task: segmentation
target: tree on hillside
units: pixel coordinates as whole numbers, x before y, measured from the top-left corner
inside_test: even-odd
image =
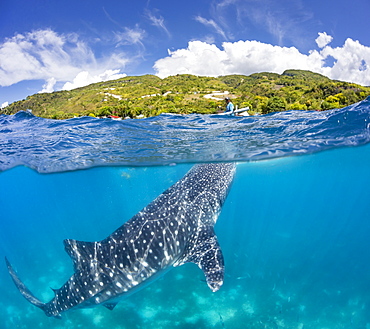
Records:
[[[269,98],[266,109],[264,110],[263,114],[268,114],[266,113],[285,111],[286,109],[286,104],[283,98],[276,96]]]

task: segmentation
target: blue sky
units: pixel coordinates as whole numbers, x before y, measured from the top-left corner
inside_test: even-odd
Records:
[[[73,0],[1,0],[0,5],[1,18],[0,23],[0,102],[2,106],[41,91],[46,92],[73,88],[95,82],[117,78],[128,75],[156,74],[161,77],[182,73],[213,76],[232,74],[247,74],[265,71],[281,73],[286,69],[308,69],[336,79],[370,85],[370,39],[368,17],[370,10],[370,0],[308,0],[220,0],[210,1],[118,0]]]

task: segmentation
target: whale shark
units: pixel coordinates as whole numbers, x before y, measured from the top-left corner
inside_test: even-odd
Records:
[[[8,270],[17,288],[26,300],[43,310],[47,316],[61,318],[62,313],[75,308],[93,307],[101,304],[112,311],[120,299],[131,294],[157,278],[172,268],[189,262],[197,264],[204,273],[209,288],[214,292],[220,289],[224,279],[224,259],[214,229],[234,176],[236,167],[234,163],[211,163],[195,165],[178,181],[105,239],[95,242],[87,242],[68,239],[64,240],[65,250],[73,261],[74,273],[62,287],[55,290],[53,299],[46,303],[39,300],[22,282],[7,258],[5,258]]]

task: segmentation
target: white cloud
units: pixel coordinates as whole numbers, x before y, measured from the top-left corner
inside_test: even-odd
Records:
[[[56,79],[52,77],[51,79],[50,77],[42,87],[44,88],[38,93],[50,93],[54,91],[54,87],[56,83]]]
[[[289,48],[276,46],[255,41],[239,41],[234,43],[228,42],[223,43],[223,51],[216,46],[199,41],[191,41],[186,49],[180,49],[169,53],[169,57],[163,58],[157,61],[154,66],[158,76],[162,77],[182,73],[189,73],[197,75],[202,75],[215,76],[231,74],[244,74],[248,75],[253,73],[262,71],[275,72],[280,72],[287,68],[295,68],[308,69],[316,64],[318,69],[321,65],[320,60],[321,58],[317,51],[313,51],[309,56],[302,54],[294,47]]]
[[[362,45],[359,41],[355,41],[349,38],[348,38],[342,47],[333,48],[327,45],[321,52],[323,57],[332,56],[336,61],[330,71],[329,77],[333,79],[355,82],[360,84],[370,86],[370,47]]]
[[[94,77],[103,76],[107,70],[119,70],[127,64],[129,60],[119,53],[112,53],[109,57],[97,59],[94,54],[92,49],[75,34],[60,34],[48,29],[46,30],[40,30],[22,34],[18,34],[11,38],[6,39],[0,46],[0,86],[8,86],[24,80],[45,80],[46,82],[43,88],[43,92],[51,91],[56,83],[70,81],[82,71],[87,71],[89,75]]]
[[[258,72],[270,72],[281,73],[287,69],[297,69],[308,70],[322,74],[334,79],[358,83],[364,85],[370,85],[370,47],[365,46],[351,39],[347,39],[342,47],[333,48],[325,45],[320,51],[312,50],[307,54],[302,54],[296,47],[282,47],[255,41],[224,42],[221,49],[216,46],[199,41],[191,41],[186,49],[180,49],[173,51],[169,51],[169,56],[156,61],[154,67],[156,74],[162,78],[171,75],[186,73],[198,75],[213,76],[232,74],[243,74],[247,75]],[[329,56],[333,57],[335,61],[332,67],[325,66],[325,59]]]
[[[212,19],[208,20],[200,16],[196,16],[195,19],[195,20],[204,25],[210,27],[215,30],[218,34],[222,36],[223,39],[228,40],[226,34],[220,26],[213,20]]]
[[[118,79],[122,78],[126,76],[126,74],[122,74],[119,69],[117,70],[108,70],[101,74],[92,76],[88,71],[83,71],[77,74],[73,80],[74,81],[65,83],[63,87],[62,86],[62,90],[69,90],[85,86],[94,83],[98,82],[111,80]]]
[[[151,11],[147,9],[146,11],[146,15],[149,20],[151,21],[152,25],[153,25],[162,30],[166,33],[168,37],[171,37],[171,34],[167,28],[164,21],[164,19],[160,14],[158,17]]]
[[[116,32],[115,34],[116,36],[117,46],[122,45],[129,45],[138,44],[142,46],[144,46],[142,42],[145,36],[145,31],[137,26],[133,29],[131,29],[126,27],[123,32]]]
[[[76,73],[76,68],[81,65],[81,59],[90,64],[94,59],[92,52],[82,43],[75,39],[75,35],[60,35],[50,30],[41,30],[23,34],[19,34],[5,41],[0,47],[0,86],[8,86],[23,80],[40,79],[48,79],[52,77],[58,77],[58,79],[68,79],[69,76]]]
[[[2,109],[8,106],[10,104],[7,102],[5,102],[1,104],[0,108]]]
[[[318,32],[319,35],[315,40],[319,48],[323,48],[329,44],[333,39],[333,37],[329,35],[325,32],[321,33],[322,32]]]
[[[156,61],[154,67],[159,77],[165,77],[170,75],[190,73],[189,74],[214,76],[223,75],[225,71],[224,65],[222,63],[227,60],[227,54],[223,51],[222,51],[214,45],[199,41],[191,41],[189,44],[187,49],[180,49],[173,52],[169,51],[170,56]]]

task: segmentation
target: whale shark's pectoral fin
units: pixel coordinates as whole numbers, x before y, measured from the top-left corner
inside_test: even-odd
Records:
[[[187,262],[192,262],[198,265],[203,271],[206,277],[206,281],[210,289],[214,292],[218,290],[223,283],[224,275],[224,259],[216,236],[212,227],[203,227],[200,231],[194,241],[189,242],[188,246],[184,254],[174,266],[179,266]]]
[[[63,241],[64,243],[65,249],[69,256],[73,259],[74,269],[76,272],[82,269],[88,262],[88,260],[92,260],[92,258],[96,257],[97,251],[97,242],[89,242],[79,241],[71,239],[67,239]]]

